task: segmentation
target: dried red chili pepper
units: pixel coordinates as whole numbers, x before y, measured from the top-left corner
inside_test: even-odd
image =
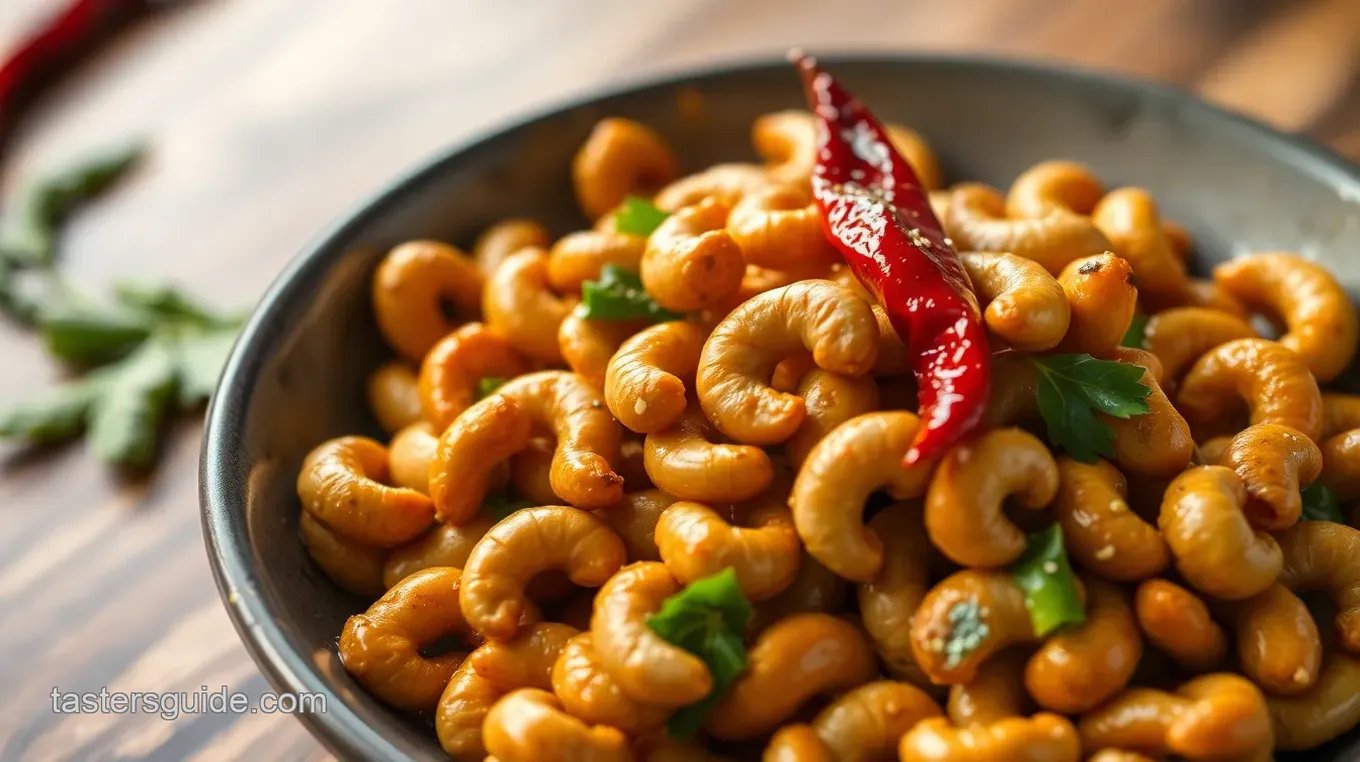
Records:
[[[932,209],[914,169],[895,149],[875,117],[808,56],[796,52],[790,55],[798,67],[818,123],[818,159],[812,178],[812,189],[821,209],[824,228],[859,280],[878,298],[908,349],[919,390],[920,414],[924,423],[904,461],[908,465],[937,456],[981,425],[990,391],[988,342],[978,303],[967,275]]]

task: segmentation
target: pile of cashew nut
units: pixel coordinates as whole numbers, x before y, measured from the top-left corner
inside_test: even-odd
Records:
[[[1360,331],[1356,308],[1327,269],[1290,252],[1247,255],[1213,267],[1211,280],[1190,277],[1193,241],[1142,188],[1109,188],[1086,166],[1049,160],[1023,172],[1006,192],[972,182],[945,189],[929,145],[907,127],[893,126],[893,140],[919,173],[976,289],[995,352],[987,427],[936,462],[901,466],[920,422],[905,346],[826,240],[810,189],[815,133],[809,113],[790,111],[760,117],[752,141],[765,163],[723,163],[686,176],[664,136],[619,117],[598,122],[570,167],[579,205],[594,227],[556,237],[531,218],[493,224],[466,252],[439,241],[404,242],[385,255],[371,283],[375,322],[396,357],[371,373],[367,402],[389,441],[349,435],[317,445],[298,474],[302,540],[321,572],[371,605],[344,624],[338,655],[357,684],[394,709],[432,716],[439,743],[453,760],[976,760],[1270,760],[1275,750],[1311,749],[1360,724],[1360,529],[1304,517],[1300,490],[1319,480],[1348,506],[1360,501],[1360,397],[1323,390],[1351,365]],[[1125,420],[1110,418],[1114,457],[1086,464],[1046,444],[1029,353],[1082,353],[1142,367],[1150,413]],[[649,629],[646,619],[688,584],[729,568],[756,612],[745,635],[747,667],[688,740],[667,737],[667,718],[715,689],[707,664]],[[1008,566],[1025,551],[1026,533],[1058,522],[1079,581],[1087,619],[1038,637]],[[684,319],[656,323],[584,319],[573,308],[606,264],[637,272],[650,298]],[[619,230],[615,213],[627,195],[643,195],[670,215],[648,237]],[[985,627],[975,647],[963,654],[943,650],[958,602],[971,602]],[[504,493],[528,502],[498,521],[483,504]],[[1137,310],[1149,316],[1141,347],[1120,346]],[[1320,593],[1327,611],[1303,605],[1308,592]]]

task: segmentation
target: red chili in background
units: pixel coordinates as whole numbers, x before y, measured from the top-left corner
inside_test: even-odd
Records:
[[[990,394],[989,363],[990,353],[978,303],[966,273],[929,204],[928,197],[911,165],[898,153],[874,116],[807,55],[795,51],[790,57],[798,67],[818,126],[818,160],[812,176],[812,188],[821,210],[825,230],[859,280],[874,293],[907,346],[919,390],[920,415],[924,422],[903,464],[932,459],[979,428]]]

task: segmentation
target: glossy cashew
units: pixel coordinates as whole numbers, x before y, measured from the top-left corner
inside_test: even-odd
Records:
[[[368,376],[366,387],[368,405],[381,428],[389,434],[394,433],[423,419],[416,372],[406,362],[390,361],[381,365]]]
[[[1323,466],[1323,454],[1313,441],[1298,431],[1282,425],[1264,423],[1251,426],[1236,435],[1220,457],[1219,463],[1234,470],[1246,488],[1249,496],[1244,510],[1252,526],[1269,531],[1281,531],[1298,521],[1302,510],[1300,492],[1317,478]]]
[[[1149,579],[1140,584],[1135,595],[1135,609],[1139,627],[1150,642],[1173,659],[1184,669],[1194,674],[1210,671],[1222,663],[1227,653],[1228,642],[1224,631],[1212,618],[1206,605],[1196,594],[1177,584],[1163,579]]]
[[[1187,421],[1167,397],[1158,380],[1161,368],[1155,357],[1145,352],[1121,347],[1114,350],[1110,358],[1145,368],[1139,383],[1151,391],[1144,401],[1150,412],[1125,419],[1099,413],[1098,417],[1114,432],[1114,460],[1123,472],[1158,479],[1170,478],[1183,470],[1193,457],[1194,441]]]
[[[646,328],[624,341],[608,363],[605,375],[605,400],[614,416],[628,429],[643,434],[658,432],[668,428],[678,420],[686,408],[686,380],[694,377],[707,334],[697,325],[684,321],[670,321]]]
[[[892,757],[902,736],[923,719],[943,716],[940,707],[921,689],[903,682],[875,681],[853,688],[833,701],[809,723],[822,744],[835,762],[865,762]]]
[[[392,348],[408,359],[418,361],[438,340],[457,326],[445,313],[449,306],[464,320],[475,317],[481,309],[483,274],[473,261],[454,247],[436,241],[420,240],[401,244],[390,251],[379,265],[372,282],[373,313],[383,337]]]
[[[432,423],[437,432],[442,432],[462,412],[477,401],[480,381],[485,377],[511,379],[526,372],[529,368],[510,341],[481,323],[473,322],[463,326],[439,340],[426,355],[420,367],[418,390],[424,418]]]
[[[462,569],[476,544],[496,523],[490,516],[480,515],[468,522],[457,526],[441,523],[417,539],[396,548],[389,554],[382,571],[384,589],[393,587],[409,575],[426,568],[443,566]]]
[[[1278,538],[1284,557],[1284,567],[1280,575],[1280,582],[1294,591],[1315,590],[1327,592],[1336,611],[1334,624],[1343,647],[1352,653],[1360,653],[1360,530],[1345,525],[1322,521],[1304,521],[1279,534]]]
[[[587,723],[612,726],[630,734],[654,729],[660,726],[670,713],[666,708],[642,704],[629,698],[604,668],[594,648],[594,636],[588,631],[570,639],[551,669],[552,689],[568,713]]]
[[[925,534],[919,507],[906,503],[898,503],[883,509],[869,520],[868,526],[882,540],[884,547],[884,564],[872,579],[857,586],[859,608],[864,626],[889,675],[921,686],[929,685],[929,681],[917,665],[911,647],[911,619],[929,587],[928,555],[931,549]]]
[[[669,429],[647,435],[644,446],[644,462],[648,476],[658,488],[680,499],[714,503],[745,501],[768,489],[774,474],[769,454],[757,446],[722,443],[716,428],[698,409],[690,408]]]
[[[1322,392],[1323,420],[1321,438],[1328,438],[1360,427],[1360,395],[1346,394],[1334,392]]]
[[[655,537],[655,531],[661,514],[670,506],[676,502],[676,498],[658,489],[646,489],[638,491],[626,493],[620,503],[597,512],[597,516],[618,535],[624,543],[629,561],[658,561],[662,558]]]
[[[1276,580],[1282,565],[1281,550],[1275,539],[1264,532],[1252,529],[1243,512],[1248,496],[1245,486],[1232,470],[1221,466],[1203,466],[1189,469],[1172,481],[1163,498],[1157,524],[1170,549],[1177,569],[1194,588],[1211,596],[1231,600],[1243,599],[1262,592]]]
[[[1112,584],[1088,578],[1085,585],[1088,595],[1087,619],[1082,624],[1062,629],[1050,635],[1025,666],[1025,685],[1030,694],[1042,708],[1065,714],[1074,714],[1090,710],[1128,685],[1142,654],[1142,639],[1126,594]]]
[[[554,504],[560,501],[552,487],[551,480],[553,458],[556,447],[555,441],[549,437],[532,437],[525,448],[512,456],[509,462],[509,473],[511,492],[518,498],[536,505]]]
[[[486,716],[483,726],[484,743],[488,752],[500,762],[537,762],[548,759],[572,760],[582,762],[632,762],[634,758],[625,735],[616,728],[602,725],[589,726],[564,711],[557,697],[546,691],[533,688],[521,688],[507,694],[494,704]]]
[[[1324,662],[1320,678],[1312,688],[1302,694],[1286,697],[1274,696],[1266,698],[1273,725],[1277,749],[1284,751],[1296,751],[1312,749],[1344,734],[1360,723],[1360,658],[1344,653],[1330,653]]]
[[[308,553],[331,581],[345,591],[370,598],[381,595],[387,588],[383,583],[382,571],[387,555],[386,551],[359,543],[336,534],[309,513],[303,512],[298,520],[302,542]]]
[[[436,733],[442,749],[456,762],[482,762],[486,754],[482,733],[483,723],[490,709],[507,692],[479,676],[465,660],[454,672],[439,698],[434,719]]]
[[[1221,311],[1202,307],[1179,307],[1163,311],[1149,317],[1145,327],[1143,347],[1156,356],[1163,366],[1165,378],[1175,381],[1197,360],[1211,349],[1233,340],[1256,337],[1257,333],[1245,320]]]
[[[525,218],[508,218],[491,226],[478,236],[472,248],[472,256],[485,275],[494,272],[507,257],[523,248],[536,247],[547,247],[551,240],[549,231],[540,223],[534,220]]]
[[[1266,253],[1230,260],[1214,268],[1215,283],[1251,308],[1265,311],[1282,319],[1288,329],[1278,342],[1299,355],[1319,382],[1333,381],[1352,363],[1360,336],[1360,316],[1346,291],[1326,268],[1292,253]]]
[[[1055,209],[1043,217],[1013,219],[1005,216],[1005,200],[995,188],[975,183],[964,183],[954,187],[946,217],[943,221],[956,249],[963,251],[1004,251],[1036,262],[1050,273],[1056,275],[1073,260],[1098,254],[1111,249],[1111,244],[1087,217],[1061,209]]]
[[[1061,160],[1047,160],[1034,165],[1017,176],[1013,182],[1006,197],[1006,214],[1013,218],[1040,218],[1059,210],[1089,215],[1105,192],[1101,182],[1091,169],[1077,162]]]
[[[1152,755],[1172,754],[1188,760],[1215,760],[1245,757],[1272,748],[1273,735],[1264,697],[1251,682],[1238,675],[1216,673],[1196,678],[1184,684],[1174,693],[1146,688],[1131,688],[1080,719],[1078,729],[1084,748],[1089,751],[1110,747],[1136,751]]]
[[[571,303],[550,290],[547,280],[548,254],[541,248],[525,248],[508,257],[487,279],[483,295],[484,322],[496,333],[508,340],[515,349],[531,358],[545,363],[558,364],[562,362],[557,336],[558,328],[571,309]]]
[[[1056,714],[1040,713],[1028,718],[1011,717],[989,724],[977,724],[962,728],[953,727],[946,718],[924,719],[903,737],[898,748],[901,762],[1031,762],[1078,762],[1081,751],[1077,733],[1069,720]]]
[[[1242,672],[1267,693],[1277,695],[1294,695],[1309,689],[1319,676],[1323,647],[1317,627],[1305,604],[1285,586],[1276,583],[1262,593],[1242,601],[1223,604],[1223,609],[1236,631],[1237,652]]]
[[[620,321],[584,318],[574,310],[561,323],[558,334],[559,349],[569,368],[598,390],[604,390],[607,367],[612,358],[623,342],[643,328],[646,323],[639,321]]]
[[[388,486],[390,475],[388,450],[378,443],[363,437],[350,436],[330,440],[313,449],[304,460],[297,481],[297,492],[304,509],[337,533],[352,540],[376,547],[393,547],[414,538],[428,527],[435,513],[429,497],[413,489]]]
[[[815,730],[809,725],[801,723],[791,723],[781,727],[772,735],[761,756],[761,762],[835,762],[830,751],[818,736]]]
[[[990,331],[1011,346],[1021,351],[1041,351],[1055,347],[1068,331],[1071,315],[1067,296],[1058,281],[1038,263],[1012,254],[974,252],[961,254],[961,259],[981,303],[985,305],[984,318]]]
[[[1083,566],[1108,579],[1120,581],[1136,581],[1159,575],[1171,561],[1169,551],[1159,531],[1129,508],[1126,478],[1114,466],[1102,459],[1093,464],[1085,464],[1065,455],[1057,459],[1059,486],[1052,507],[1060,524],[1068,552]]]
[[[1292,351],[1274,342],[1255,338],[1245,338],[1219,345],[1201,356],[1188,371],[1178,393],[1177,406],[1189,421],[1196,423],[1210,423],[1234,412],[1244,398],[1250,410],[1250,423],[1271,423],[1293,427],[1315,442],[1319,438],[1322,420],[1322,405],[1317,383],[1306,366]]]
[[[987,725],[1029,713],[1033,702],[1026,692],[1024,682],[1026,655],[1022,649],[1012,648],[997,654],[982,664],[971,681],[950,685],[946,711],[951,722],[959,728],[977,724]]]
[[[739,585],[748,600],[761,601],[772,597],[789,586],[797,572],[801,547],[788,507],[777,497],[758,501],[740,516],[748,526],[734,526],[712,509],[696,502],[678,502],[666,509],[659,518],[655,532],[655,538],[661,557],[674,577],[684,585],[730,568],[734,570]]]
[[[917,662],[934,683],[941,684],[968,683],[974,679],[980,664],[1009,645],[1031,643],[1036,637],[1025,603],[1025,595],[1008,572],[964,570],[947,577],[928,591],[912,621],[912,646]],[[956,605],[975,606],[985,630],[975,648],[961,654],[952,654],[946,649],[955,627],[950,615]]]
[[[1128,262],[1137,278],[1140,297],[1155,306],[1181,302],[1188,287],[1185,264],[1172,248],[1163,229],[1157,205],[1151,194],[1142,188],[1127,187],[1114,190],[1104,196],[1092,212],[1091,219],[1113,245],[1113,251]]]
[[[606,118],[598,122],[574,157],[572,164],[572,178],[577,202],[587,217],[593,220],[604,215],[622,202],[627,195],[634,193],[648,195],[675,179],[679,172],[679,163],[666,139],[649,127],[632,120],[620,118]]]
[[[514,637],[520,626],[520,619],[529,604],[524,588],[536,574],[549,569],[563,569],[574,584],[584,587],[597,587],[618,570],[626,559],[626,552],[619,537],[590,513],[565,506],[543,506],[520,510],[494,526],[475,546],[467,562],[460,599],[464,616],[473,627],[490,639],[503,641]]]
[[[697,205],[709,199],[730,209],[747,194],[769,187],[773,181],[763,168],[752,164],[731,163],[714,165],[703,171],[680,178],[659,191],[653,201],[661,209],[668,212],[675,212],[686,207]]]
[[[745,264],[741,250],[725,228],[729,210],[727,206],[710,199],[671,214],[649,237],[640,264],[640,274],[645,291],[661,306],[676,312],[688,312],[713,307],[737,291],[745,274]]]
[[[1250,319],[1250,313],[1244,305],[1213,280],[1196,278],[1188,278],[1188,290],[1185,295],[1184,306],[1201,307],[1221,311],[1242,319]]]
[[[1132,269],[1126,260],[1107,252],[1072,261],[1063,268],[1058,278],[1070,309],[1070,324],[1058,347],[1058,352],[1102,355],[1119,346],[1131,323],[1137,305],[1137,291]]]
[[[587,281],[598,280],[604,267],[611,264],[631,272],[638,272],[646,242],[643,237],[626,233],[590,230],[571,233],[556,241],[550,249],[547,265],[547,279],[550,286],[560,294],[579,294],[583,283]]]
[[[1336,493],[1339,500],[1347,502],[1360,498],[1360,429],[1354,429],[1331,437],[1322,441],[1320,450],[1323,465],[1319,478],[1320,482]]]
[[[838,253],[828,240],[822,228],[821,212],[806,190],[787,186],[773,186],[747,195],[732,207],[726,230],[740,248],[747,263],[761,267],[788,270],[803,266],[819,264],[825,266],[841,261]]]
[[[390,478],[394,486],[412,489],[425,494],[429,494],[429,482],[430,466],[437,451],[438,439],[435,428],[427,421],[422,420],[397,432],[390,442],[388,452]]]
[[[580,634],[578,629],[566,624],[551,622],[539,622],[524,627],[516,637],[506,642],[488,641],[468,655],[466,662],[478,675],[503,691],[524,687],[550,688],[553,667],[571,639]]]
[[[802,376],[793,392],[804,401],[805,417],[802,423],[785,444],[785,453],[795,467],[801,466],[815,445],[839,425],[853,418],[879,409],[878,386],[871,376],[852,377],[814,367]]]

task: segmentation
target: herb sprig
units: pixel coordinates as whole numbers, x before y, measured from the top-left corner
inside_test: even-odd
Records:
[[[662,308],[645,292],[639,275],[614,264],[603,266],[599,280],[582,283],[582,298],[576,309],[578,315],[583,318],[615,321],[646,320],[653,322],[662,322],[680,319],[684,316]]]
[[[1026,355],[1037,371],[1037,405],[1046,425],[1050,444],[1061,447],[1077,460],[1093,464],[1098,456],[1113,457],[1114,434],[1110,427],[1096,416],[1097,412],[1124,419],[1149,413],[1146,400],[1152,391],[1140,383],[1145,369],[1133,364],[1097,359],[1088,354]]]

